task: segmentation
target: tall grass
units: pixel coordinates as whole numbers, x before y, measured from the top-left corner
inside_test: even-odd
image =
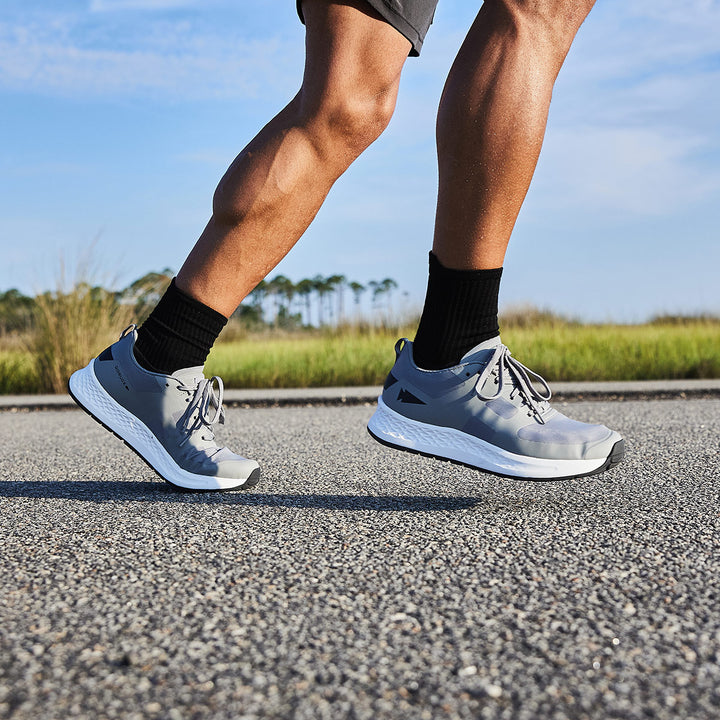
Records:
[[[720,323],[716,321],[689,321],[684,324],[650,325],[584,325],[554,321],[532,327],[512,326],[503,331],[503,340],[511,349],[515,357],[550,381],[558,381],[720,378]],[[381,384],[394,361],[393,345],[399,335],[412,336],[412,330],[398,333],[389,332],[325,334],[278,338],[249,336],[241,341],[221,342],[213,349],[206,368],[209,373],[221,375],[228,387],[265,388]]]
[[[376,385],[382,383],[394,359],[393,346],[398,334],[380,330],[373,332],[357,332],[346,329],[340,333],[319,333],[289,337],[249,337],[241,341],[219,343],[213,348],[206,366],[206,374],[219,374],[227,387],[266,388]]]
[[[56,290],[36,296],[35,331],[27,346],[35,362],[37,389],[41,392],[61,393],[66,391],[67,381],[71,373],[87,364],[89,360],[117,338],[121,330],[132,321],[133,307],[119,304],[113,293],[89,282],[89,274],[85,265],[80,268],[79,277],[70,283],[66,281],[64,270],[61,264]]]
[[[544,312],[522,309],[501,318],[502,337],[516,358],[551,381],[679,379],[688,378],[720,378],[720,321],[716,318],[658,318],[644,325],[586,325]],[[394,360],[393,345],[398,337],[414,335],[415,322],[409,327],[358,324],[331,330],[251,333],[239,326],[222,335],[209,357],[205,372],[220,375],[228,388],[263,388],[374,385],[382,383]],[[113,294],[89,283],[86,276],[69,284],[59,281],[57,290],[37,297],[36,330],[19,344],[18,340],[3,342],[0,351],[0,393],[65,392],[68,376],[111,343],[133,319],[134,307],[118,304]]]
[[[720,378],[720,321],[691,320],[684,323],[629,325],[556,325],[551,327],[521,328],[509,328],[502,338],[518,359],[551,381],[586,381],[673,379],[697,379]]]
[[[0,394],[4,395],[13,394],[37,393],[43,391],[38,376],[37,366],[31,353],[26,350],[8,350],[0,352]]]

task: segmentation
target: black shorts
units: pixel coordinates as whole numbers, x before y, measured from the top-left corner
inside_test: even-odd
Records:
[[[432,21],[438,0],[364,0],[371,6],[391,25],[403,35],[412,43],[411,56],[419,55],[426,33]],[[304,22],[302,11],[302,0],[297,0],[297,9],[300,19]]]

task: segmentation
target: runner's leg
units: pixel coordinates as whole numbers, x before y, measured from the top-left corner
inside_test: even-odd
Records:
[[[168,373],[189,364],[202,365],[222,327],[244,297],[283,258],[312,221],[333,183],[359,154],[382,133],[393,111],[401,71],[411,43],[362,0],[339,3],[322,0],[306,0],[302,6],[306,30],[306,62],[302,88],[285,109],[266,125],[233,162],[215,192],[212,217],[169,290],[140,329],[135,353],[144,368]]]
[[[320,0],[308,0],[302,5],[306,27],[306,63],[302,87],[297,95],[236,158],[219,184],[214,197],[212,218],[177,276],[178,288],[228,317],[248,293],[283,258],[311,223],[335,180],[384,130],[394,109],[401,71],[411,43],[361,0],[338,4]]]
[[[497,301],[501,268],[509,239],[532,176],[541,146],[553,84],[577,30],[590,9],[593,0],[486,0],[462,47],[447,82],[438,117],[439,196],[436,228],[426,302],[415,342],[396,344],[397,357],[368,428],[375,438],[391,446],[457,461],[497,474],[519,478],[556,479],[599,473],[614,466],[623,458],[624,442],[619,434],[601,425],[590,425],[567,418],[549,405],[550,391],[545,381],[516,360],[498,338]]]
[[[554,83],[577,31],[592,7],[595,0],[486,0],[467,36],[450,71],[440,104],[437,127],[439,170],[439,191],[433,251],[444,266],[457,269],[495,268],[502,266],[510,236],[533,175],[543,140]]]
[[[436,369],[456,363],[468,349],[498,334],[497,302],[502,264],[510,237],[533,174],[541,149],[554,82],[577,32],[595,0],[485,0],[451,68],[440,103],[437,126],[439,193],[427,299],[413,349],[416,360],[423,368]]]
[[[223,420],[221,379],[205,380],[201,368],[218,333],[241,300],[296,242],[314,216],[336,178],[382,132],[392,113],[402,67],[411,43],[362,2],[331,3],[324,0],[307,0],[303,6],[307,33],[306,65],[302,88],[286,108],[264,128],[232,164],[215,193],[213,216],[182,270],[140,330],[129,332],[70,378],[69,390],[80,406],[124,440],[166,480],[180,487],[198,490],[217,490],[252,487],[259,479],[259,465],[216,444],[212,426]]]

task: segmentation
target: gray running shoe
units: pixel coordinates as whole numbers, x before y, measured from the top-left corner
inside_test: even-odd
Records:
[[[110,346],[84,368],[73,373],[68,383],[69,391],[74,400],[95,419],[118,436],[168,482],[181,488],[196,490],[226,490],[251,487],[257,484],[261,473],[258,464],[216,445],[212,425],[225,421],[222,405],[223,386],[220,378],[204,379],[202,366],[182,369],[168,376],[147,371],[136,362],[133,351],[137,335],[134,326],[130,326],[116,343]],[[218,394],[213,390],[216,382],[218,387]]]
[[[461,463],[503,476],[530,479],[558,479],[589,475],[601,472],[619,463],[624,455],[624,442],[620,435],[602,425],[591,425],[572,420],[549,406],[551,392],[545,380],[513,358],[508,349],[498,337],[479,344],[465,355],[457,366],[437,371],[428,371],[418,368],[413,361],[411,341],[404,339],[395,344],[396,362],[387,378],[378,406],[368,425],[369,433],[383,444]],[[534,387],[531,375],[540,388]]]

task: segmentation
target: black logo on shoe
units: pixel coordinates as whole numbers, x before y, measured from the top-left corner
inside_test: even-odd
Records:
[[[395,378],[392,373],[389,373],[384,384],[384,389],[387,389],[397,382],[397,378]]]
[[[413,394],[406,390],[401,388],[398,395],[398,401],[405,403],[414,404],[426,404],[425,402],[418,398]]]

